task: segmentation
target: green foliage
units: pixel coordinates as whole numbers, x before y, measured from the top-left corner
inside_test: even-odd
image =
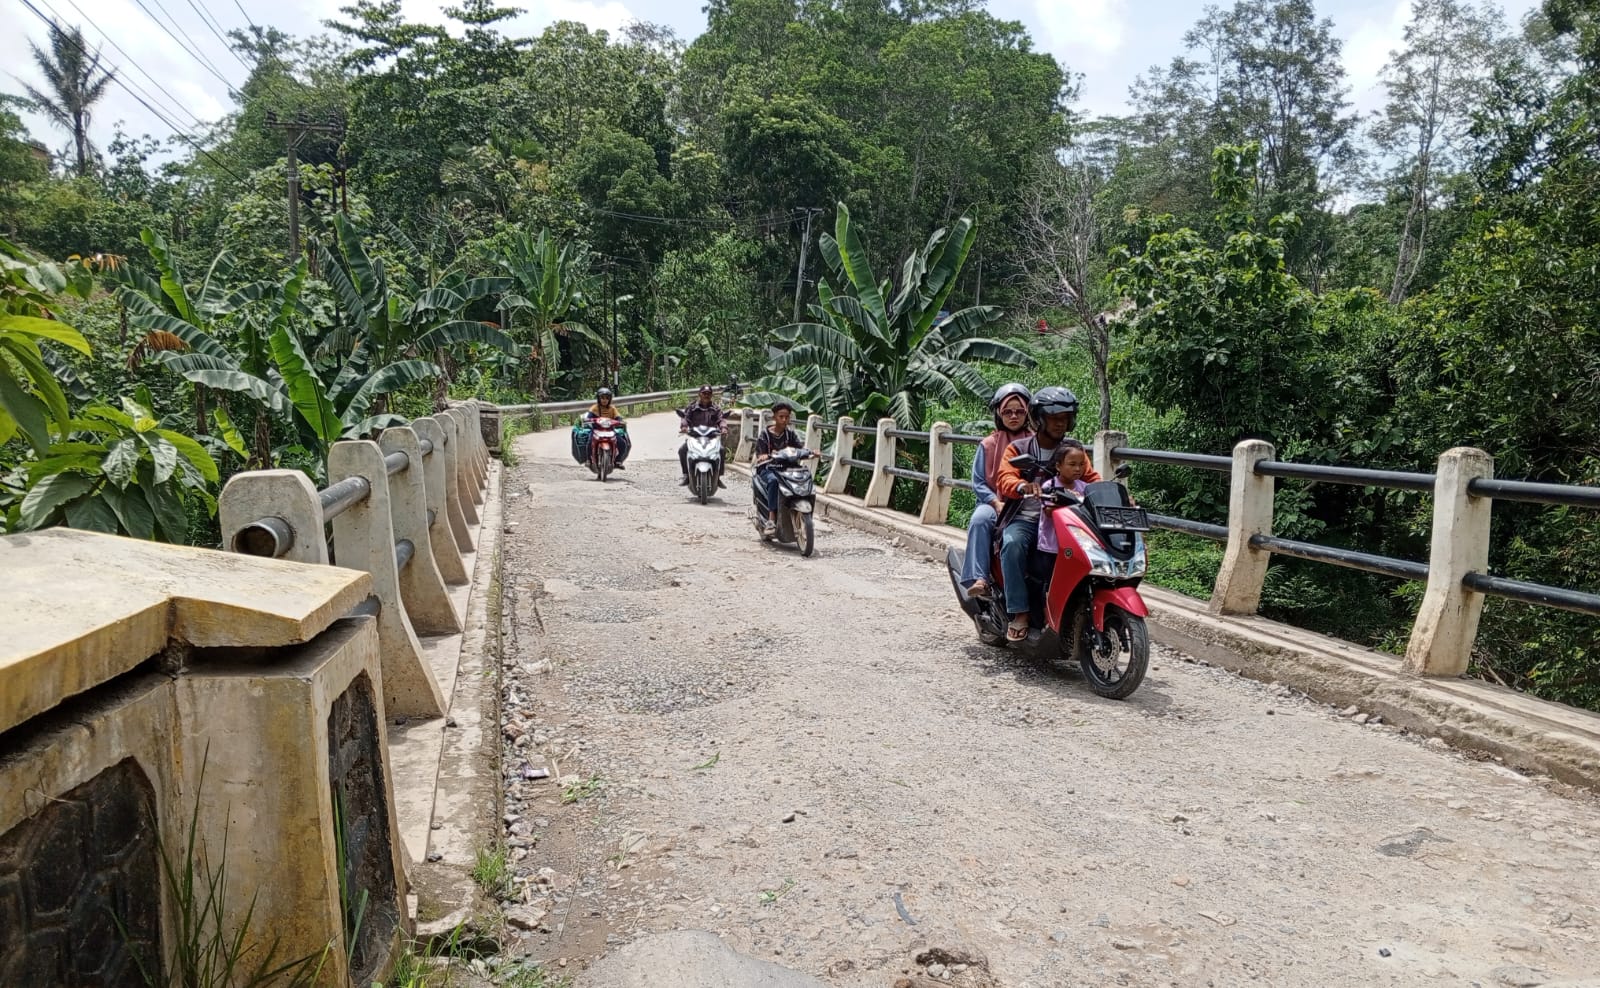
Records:
[[[92,403],[72,419],[57,425],[57,437],[36,460],[18,465],[0,493],[7,531],[28,531],[63,523],[71,527],[184,544],[189,540],[189,519],[186,502],[195,497],[204,505],[208,516],[215,513],[215,501],[209,491],[220,479],[215,462],[198,442],[179,432],[161,427],[146,403],[124,397],[122,409]]]
[[[951,230],[939,229],[903,265],[898,287],[874,276],[866,247],[844,203],[838,203],[834,236],[823,235],[818,248],[827,266],[827,282],[811,312],[816,321],[790,324],[775,330],[777,338],[791,346],[770,364],[775,375],[757,385],[792,398],[799,407],[835,418],[846,413],[865,423],[890,415],[908,429],[920,424],[927,401],[953,402],[963,395],[981,395],[989,385],[970,361],[984,360],[1011,366],[1028,366],[1032,359],[1009,345],[976,334],[1001,317],[1000,309],[986,306],[969,307],[939,318],[977,234],[972,221],[963,216]]]
[[[1319,375],[1313,340],[1313,299],[1285,269],[1285,239],[1295,228],[1294,216],[1274,216],[1263,231],[1250,210],[1250,194],[1256,180],[1257,148],[1253,145],[1217,148],[1213,173],[1214,192],[1219,208],[1214,221],[1223,246],[1214,248],[1201,233],[1189,228],[1165,229],[1163,217],[1141,247],[1117,249],[1112,279],[1117,292],[1134,301],[1129,356],[1121,365],[1131,389],[1149,398],[1159,412],[1181,407],[1190,441],[1203,450],[1226,448],[1248,433],[1283,439],[1307,412],[1306,399]]]

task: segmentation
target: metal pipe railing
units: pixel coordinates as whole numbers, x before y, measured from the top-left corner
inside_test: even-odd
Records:
[[[843,430],[851,434],[866,435],[876,435],[877,431],[876,427],[860,425],[848,425]]]
[[[1463,577],[1462,584],[1469,589],[1487,595],[1596,616],[1600,616],[1600,595],[1570,589],[1558,588],[1536,583],[1472,572]]]
[[[1427,564],[1341,548],[1291,540],[1263,534],[1255,534],[1249,540],[1251,546],[1283,555],[1340,566],[1407,580],[1426,580],[1429,568]]]
[[[868,470],[875,470],[877,465],[873,462],[850,458],[841,458],[840,463],[851,468],[856,468]]]
[[[937,485],[941,487],[947,487],[969,491],[973,491],[975,489],[973,484],[968,480],[948,477],[941,475],[936,480]]]
[[[896,467],[885,467],[885,473],[895,477],[901,477],[926,483],[930,480],[928,472]]]
[[[1232,472],[1232,457],[1126,447],[1116,447],[1111,450],[1111,456],[1117,460],[1179,466],[1225,473]]]
[[[1600,507],[1600,487],[1544,483],[1486,478],[1477,478],[1469,482],[1468,491],[1471,495],[1509,501],[1583,507]]]
[[[359,476],[352,476],[337,482],[318,492],[325,521],[331,520],[350,508],[362,502],[370,495],[371,487],[367,479]]]
[[[403,571],[415,556],[415,544],[407,539],[396,540],[395,549],[397,570]]]
[[[384,458],[386,473],[389,477],[409,468],[410,462],[408,454],[403,451],[396,451],[387,454]]]
[[[1224,525],[1218,525],[1147,512],[1148,519],[1153,528],[1186,534],[1221,542],[1228,541],[1228,528]]]
[[[982,443],[985,437],[970,435],[949,433],[941,436],[940,441],[944,443],[968,445],[978,445]]]
[[[1407,491],[1432,492],[1436,482],[1435,475],[1409,472],[1295,463],[1283,461],[1268,460],[1256,463],[1255,472],[1259,475],[1361,486],[1370,486]]]

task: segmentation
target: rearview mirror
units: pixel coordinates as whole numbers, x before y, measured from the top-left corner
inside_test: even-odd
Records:
[[[1017,469],[1021,472],[1026,473],[1037,468],[1038,462],[1036,458],[1029,454],[1022,454],[1008,460],[1009,464]]]
[[[1131,475],[1131,464],[1123,463],[1117,466],[1114,472],[1114,477],[1119,480],[1123,480],[1127,478]]]

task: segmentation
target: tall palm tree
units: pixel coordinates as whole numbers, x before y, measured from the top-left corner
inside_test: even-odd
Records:
[[[30,40],[29,45],[33,57],[48,84],[48,93],[24,84],[28,97],[56,124],[72,134],[75,146],[77,176],[82,177],[88,174],[93,149],[88,134],[91,107],[101,99],[115,75],[115,71],[100,69],[101,55],[98,49],[91,54],[79,27],[64,28],[52,21],[49,52],[44,51]]]

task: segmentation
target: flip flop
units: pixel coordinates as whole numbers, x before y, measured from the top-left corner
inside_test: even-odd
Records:
[[[1025,623],[1019,624],[1014,620],[1007,626],[1006,635],[1008,641],[1019,642],[1026,639],[1028,632],[1028,625]]]
[[[982,579],[977,579],[968,589],[968,593],[969,597],[978,598],[986,598],[989,596],[990,588],[988,583]]]

